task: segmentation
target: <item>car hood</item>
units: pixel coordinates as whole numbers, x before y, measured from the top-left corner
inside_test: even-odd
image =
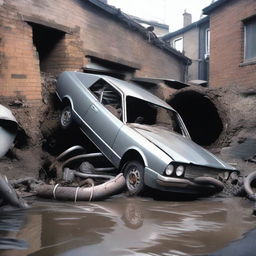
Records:
[[[222,169],[235,170],[233,167],[225,163],[212,154],[195,143],[193,141],[167,129],[158,126],[140,125],[135,124],[132,127],[143,136],[165,152],[175,161],[189,164],[193,164],[198,165]]]

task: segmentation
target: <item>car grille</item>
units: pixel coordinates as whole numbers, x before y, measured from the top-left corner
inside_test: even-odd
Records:
[[[223,170],[212,168],[205,167],[199,166],[186,166],[185,177],[186,178],[190,178],[192,179],[198,177],[210,177],[217,178],[219,174],[223,172]]]

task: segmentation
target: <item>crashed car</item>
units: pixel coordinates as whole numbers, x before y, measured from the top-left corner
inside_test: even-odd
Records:
[[[159,190],[164,191],[198,195],[219,192],[224,188],[220,179],[228,178],[233,172],[237,172],[235,168],[223,162],[215,156],[192,141],[184,123],[178,113],[168,104],[138,85],[108,76],[66,71],[61,74],[58,79],[56,92],[63,105],[60,120],[62,128],[66,129],[73,123],[77,124],[85,134],[117,169],[124,173],[127,189],[131,195],[141,194],[148,187]]]

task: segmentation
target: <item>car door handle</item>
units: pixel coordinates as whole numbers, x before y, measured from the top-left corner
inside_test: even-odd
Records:
[[[98,112],[98,110],[96,106],[94,105],[92,105],[91,108],[93,110],[96,112]]]

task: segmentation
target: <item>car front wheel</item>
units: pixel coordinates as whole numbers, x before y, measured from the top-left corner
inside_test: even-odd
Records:
[[[60,124],[63,129],[67,129],[67,128],[71,127],[72,123],[72,112],[71,105],[70,107],[69,105],[64,107],[61,113],[60,120]]]
[[[145,190],[144,177],[144,166],[138,161],[131,161],[127,162],[123,169],[123,172],[125,177],[127,190],[128,190],[129,195],[133,196],[142,194]]]

